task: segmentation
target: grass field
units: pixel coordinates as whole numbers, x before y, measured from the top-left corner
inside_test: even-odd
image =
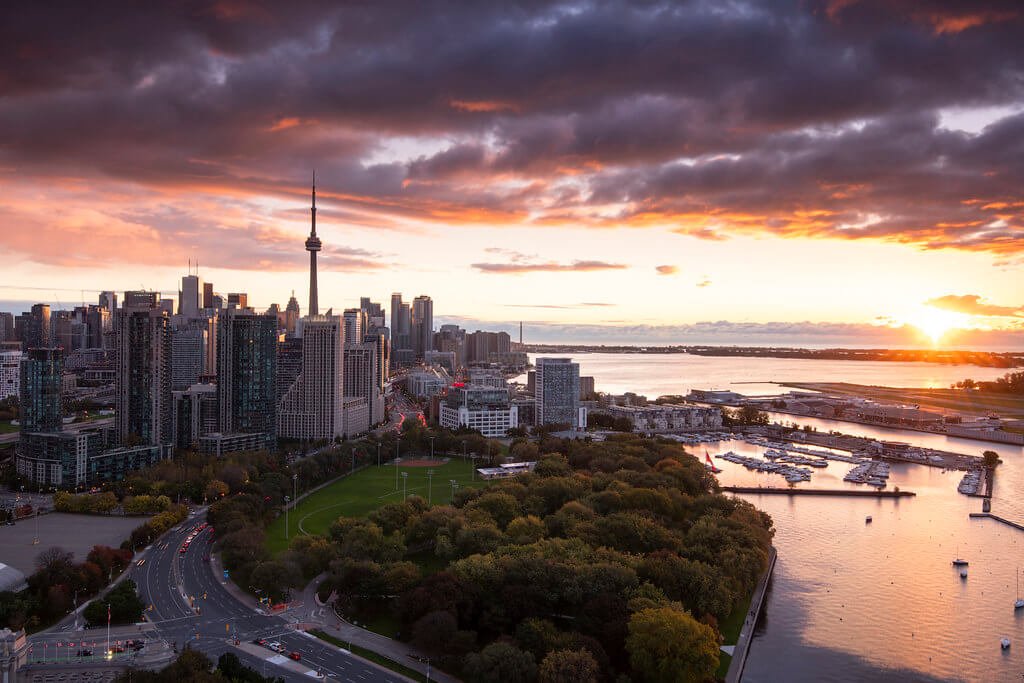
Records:
[[[0,433],[11,433],[19,431],[20,427],[16,425],[12,425],[10,421],[0,421]]]
[[[392,502],[400,502],[403,498],[403,473],[409,474],[404,482],[406,494],[430,498],[434,504],[446,504],[450,502],[452,491],[451,480],[457,481],[459,487],[482,486],[485,482],[471,478],[472,468],[471,462],[453,458],[449,463],[430,467],[399,467],[396,487],[396,468],[388,463],[380,467],[372,466],[340,479],[302,500],[288,515],[288,537],[293,538],[299,533],[324,534],[332,522],[342,515],[353,517],[363,516],[383,505]],[[266,530],[266,547],[275,554],[287,547],[288,541],[285,537],[285,516],[281,515]],[[428,482],[428,470],[433,470],[432,483]]]

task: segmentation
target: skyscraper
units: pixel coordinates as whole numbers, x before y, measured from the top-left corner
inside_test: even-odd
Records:
[[[99,294],[98,301],[99,306],[106,309],[112,317],[118,308],[117,301],[117,294],[112,291],[104,291]]]
[[[171,368],[171,337],[168,315],[159,306],[158,294],[154,292],[125,292],[125,305],[118,310],[115,323],[117,364],[116,371],[116,416],[117,432],[122,444],[166,445],[172,443]]]
[[[372,342],[362,342],[353,344],[345,343],[344,354],[344,367],[343,384],[345,397],[357,397],[365,399],[369,412],[369,425],[378,424],[384,420],[384,402],[379,381],[378,362],[379,344]]]
[[[178,313],[189,318],[196,317],[203,307],[203,292],[204,286],[202,280],[196,275],[187,275],[182,278],[179,292]]]
[[[412,309],[412,323],[413,343],[412,347],[415,351],[417,357],[422,359],[427,351],[433,350],[433,304],[431,298],[425,295],[420,295],[414,299]]]
[[[272,440],[276,431],[276,367],[277,321],[274,315],[255,315],[251,310],[228,309],[219,319],[217,329],[217,400],[219,408],[219,431],[225,435],[241,433],[266,434],[268,440]]]
[[[366,328],[366,317],[362,309],[355,308],[345,309],[343,314],[344,326],[344,339],[346,347],[350,345],[360,343]]]
[[[573,427],[585,426],[585,422],[581,425],[579,402],[579,365],[568,358],[537,358],[535,374],[535,417],[537,425],[556,424],[567,424]]]
[[[24,350],[37,347],[42,348],[52,346],[50,307],[46,304],[39,303],[32,306],[30,312],[21,314],[23,323],[21,336]]]
[[[39,432],[57,432],[62,430],[62,416],[61,393],[63,372],[62,353],[58,348],[32,348],[26,352],[21,364],[20,385],[20,429],[23,434]]]
[[[202,375],[212,373],[213,367],[207,367],[206,358],[207,347],[209,343],[208,332],[205,320],[197,321],[195,325],[183,319],[171,329],[171,383],[172,391],[182,391],[199,382]]]
[[[332,439],[344,433],[343,410],[343,322],[341,316],[327,315],[310,316],[302,318],[302,370],[278,404],[278,437],[314,441]]]
[[[305,248],[310,254],[310,279],[308,316],[318,316],[317,264],[317,252],[321,250],[322,244],[316,233],[315,177],[315,170],[313,174],[312,193],[311,216],[311,232],[305,243]]]
[[[288,335],[294,335],[296,331],[296,324],[300,316],[300,308],[293,290],[285,310],[285,330]]]
[[[202,307],[205,309],[211,309],[215,308],[214,301],[214,294],[213,283],[209,282],[203,282]]]

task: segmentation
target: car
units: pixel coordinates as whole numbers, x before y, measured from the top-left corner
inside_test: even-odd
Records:
[[[90,649],[81,649],[76,653],[78,657],[88,657],[93,656],[93,651]]]
[[[179,554],[185,554],[187,551],[187,547],[183,546],[179,551]]]
[[[266,643],[266,647],[276,652],[281,652],[284,648],[279,642],[275,641],[271,641]]]
[[[297,661],[301,660],[301,655],[300,653],[296,651],[292,651],[288,655],[290,659]]]
[[[252,642],[253,644],[261,646],[265,646],[267,643],[266,639],[262,638],[255,638]]]
[[[125,650],[123,646],[114,644],[116,645],[111,646],[110,651],[112,653],[121,653],[125,652]]]

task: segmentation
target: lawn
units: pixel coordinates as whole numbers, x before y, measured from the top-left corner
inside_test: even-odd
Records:
[[[19,431],[20,427],[16,425],[12,425],[10,421],[0,421],[0,434],[5,433],[11,433]]]
[[[406,495],[415,494],[429,499],[436,504],[448,504],[452,494],[451,480],[455,480],[459,487],[482,486],[485,482],[471,478],[472,466],[470,462],[453,458],[449,463],[432,467],[398,467],[396,487],[396,468],[389,463],[380,467],[372,466],[340,479],[304,499],[288,515],[288,534],[291,539],[298,533],[325,534],[332,522],[340,516],[363,516],[387,503],[401,501],[403,496],[403,474],[408,474],[404,481]],[[275,554],[286,548],[288,541],[285,537],[285,516],[281,515],[266,529],[266,547]],[[428,482],[428,473],[433,470],[432,483]]]
[[[719,628],[723,636],[725,645],[736,645],[743,625],[750,608],[752,595],[738,604],[726,619],[719,623]],[[717,673],[717,678],[724,678],[731,663],[731,656],[723,652],[719,652],[720,664]]]

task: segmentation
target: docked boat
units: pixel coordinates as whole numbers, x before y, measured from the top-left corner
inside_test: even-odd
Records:
[[[963,559],[959,557],[958,557],[951,562],[955,566],[966,566],[970,563],[968,561]]]
[[[1014,604],[1015,610],[1024,608],[1024,598],[1021,597],[1019,585],[1020,572],[1018,567],[1016,578],[1017,579],[1016,586],[1016,600]]]
[[[968,576],[968,570],[966,569],[961,569],[959,573],[962,579],[966,579]]]
[[[1001,649],[1005,650],[1010,648],[1011,643],[1008,637],[1003,637],[1000,642],[1001,648]]]
[[[871,515],[867,515],[865,519],[865,523],[868,524],[872,523],[873,519]]]

